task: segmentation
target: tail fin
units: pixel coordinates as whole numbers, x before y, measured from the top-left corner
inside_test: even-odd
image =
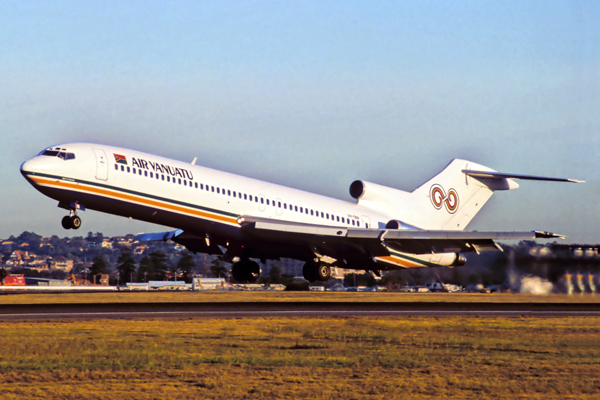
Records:
[[[583,181],[569,179],[500,173],[489,168],[466,160],[454,159],[442,171],[427,182],[411,193],[363,181],[355,181],[350,188],[350,192],[353,197],[359,200],[358,204],[383,212],[402,224],[391,224],[397,226],[405,226],[429,230],[463,230],[482,208],[496,190],[510,190],[520,187],[513,179],[550,181],[579,183]]]
[[[518,184],[511,179],[494,176],[494,170],[478,164],[464,160],[454,159],[438,174],[410,194],[411,212],[406,221],[423,229],[463,230],[491,197],[495,190],[507,190],[519,188]],[[467,174],[468,169],[489,174],[484,178],[471,176]]]

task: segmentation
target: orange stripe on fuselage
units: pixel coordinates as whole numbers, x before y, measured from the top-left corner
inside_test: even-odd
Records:
[[[57,187],[67,188],[79,191],[88,192],[100,195],[118,198],[132,202],[139,203],[156,207],[164,208],[182,213],[191,214],[196,216],[220,221],[237,225],[236,219],[226,217],[218,215],[191,209],[162,202],[148,199],[138,196],[130,195],[96,187],[84,186],[86,184],[76,184],[69,182],[57,180],[51,180],[33,176],[29,176],[29,178],[38,184],[42,185],[59,186]]]
[[[375,258],[378,260],[402,266],[406,268],[416,268],[423,267],[426,265],[420,263],[412,262],[408,260],[392,256],[384,256]]]

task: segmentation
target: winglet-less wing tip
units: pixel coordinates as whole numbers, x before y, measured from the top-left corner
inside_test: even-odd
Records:
[[[551,232],[541,231],[534,231],[535,237],[538,238],[545,238],[549,239],[550,238],[555,238],[564,239],[567,237],[565,236],[560,234],[556,234]]]

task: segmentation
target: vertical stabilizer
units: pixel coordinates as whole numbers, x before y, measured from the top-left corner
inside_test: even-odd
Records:
[[[511,179],[493,176],[494,170],[466,160],[454,159],[438,174],[404,198],[405,202],[397,217],[401,220],[423,229],[463,230],[482,208],[492,195],[495,190],[506,190],[518,188],[518,184]],[[484,178],[469,176],[464,170],[474,170],[482,172],[490,172],[491,177]]]

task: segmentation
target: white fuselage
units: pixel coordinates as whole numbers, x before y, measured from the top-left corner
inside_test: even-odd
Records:
[[[59,201],[60,207],[75,209],[82,207],[177,228],[202,237],[210,234],[220,238],[223,244],[242,238],[240,216],[316,225],[365,229],[381,229],[394,217],[369,207],[216,170],[123,148],[85,143],[69,143],[49,148],[21,165],[21,171],[28,181],[42,193]],[[395,251],[390,257],[377,257],[377,262],[385,264],[383,269],[453,264],[456,254],[416,255],[408,257]],[[294,244],[281,241],[282,251],[273,256],[303,259],[311,257],[294,248]]]
[[[39,190],[58,200],[73,201],[92,195],[100,199],[112,199],[133,205],[171,212],[193,218],[195,225],[214,222],[237,226],[237,218],[243,215],[319,225],[371,228],[387,222],[391,217],[356,204],[274,184],[149,154],[121,148],[94,144],[74,143],[57,146],[76,155],[72,160],[42,155],[38,155],[23,164],[22,170]],[[108,202],[106,207],[90,205],[80,201],[85,207],[125,216],[132,207],[115,208]],[[179,227],[161,219],[158,212],[154,218],[151,213],[143,220]],[[120,164],[115,159],[115,155],[124,157]]]

